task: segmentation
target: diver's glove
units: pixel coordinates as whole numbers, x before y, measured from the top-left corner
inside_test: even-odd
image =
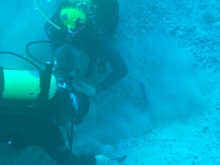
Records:
[[[107,157],[103,155],[98,155],[94,157],[96,158],[96,165],[109,165],[110,163],[110,159]]]

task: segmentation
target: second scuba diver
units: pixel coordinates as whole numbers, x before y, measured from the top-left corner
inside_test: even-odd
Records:
[[[113,44],[111,40],[111,37],[118,23],[119,17],[119,5],[117,0],[72,0],[73,1],[64,0],[61,6],[56,10],[54,14],[50,20],[61,28],[59,29],[52,25],[48,22],[45,26],[45,30],[48,37],[51,42],[51,49],[57,59],[58,67],[55,75],[57,78],[61,77],[65,79],[69,79],[68,76],[72,71],[77,71],[79,65],[80,55],[80,50],[87,54],[90,58],[97,58],[101,60],[110,64],[113,70],[106,78],[93,89],[90,90],[91,95],[98,93],[110,87],[116,83],[125,76],[127,75],[128,70],[126,65],[122,57]],[[83,83],[79,87],[83,87]]]

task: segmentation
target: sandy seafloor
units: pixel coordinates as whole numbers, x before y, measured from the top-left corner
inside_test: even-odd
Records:
[[[220,71],[219,59],[220,45],[220,1],[216,0],[184,0],[180,1],[174,0],[160,0],[156,1],[150,0],[119,0],[120,6],[120,22],[115,35],[115,44],[123,56],[129,68],[129,76],[139,81],[144,81],[148,97],[148,103],[145,102],[138,87],[138,83],[126,77],[113,87],[107,90],[92,100],[98,110],[102,112],[101,120],[98,122],[88,119],[83,126],[78,128],[80,137],[86,126],[89,130],[85,135],[87,142],[83,142],[88,146],[86,147],[79,141],[78,147],[86,149],[88,152],[91,150],[108,156],[112,158],[125,155],[129,156],[124,161],[111,164],[126,165],[215,165],[220,164],[220,127],[220,85],[219,81]],[[0,160],[1,164],[13,165],[30,164],[36,165],[41,164],[56,164],[45,152],[36,147],[29,147],[22,152],[18,152],[4,145],[1,145],[0,153]],[[22,43],[15,42],[23,35],[27,27],[17,27],[18,30],[24,28],[25,30],[6,32],[0,36],[4,42],[1,41],[0,48],[7,51],[11,50],[20,53],[24,53],[24,45],[31,41],[46,38],[41,28],[33,29],[35,21],[32,25],[27,24],[28,28],[28,32],[32,31],[32,33],[26,35],[27,40],[21,40]],[[38,14],[36,19],[42,26],[45,22],[40,19]],[[13,38],[11,33],[18,37]],[[15,65],[12,61],[9,66]],[[40,38],[37,34],[43,35]],[[89,127],[86,123],[90,123]]]

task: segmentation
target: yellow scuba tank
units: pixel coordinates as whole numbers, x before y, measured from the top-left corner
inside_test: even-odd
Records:
[[[0,98],[3,99],[24,100],[34,100],[32,101],[39,99],[40,95],[46,97],[46,99],[52,99],[56,91],[56,79],[53,75],[49,76],[48,81],[44,83],[43,79],[46,77],[46,74],[37,71],[17,70],[4,69],[0,66]],[[48,87],[44,87],[46,83],[48,83]],[[42,91],[44,90],[45,92]]]

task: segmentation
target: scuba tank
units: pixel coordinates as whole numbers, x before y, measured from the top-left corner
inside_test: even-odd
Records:
[[[56,91],[56,78],[52,75],[52,71],[53,65],[48,63],[47,65],[46,63],[45,71],[36,71],[20,70],[4,69],[0,66],[0,97],[1,99],[18,100],[29,100],[33,101],[40,100],[47,100],[53,98],[54,95]]]
[[[33,136],[34,124],[37,121],[42,119],[42,117],[49,115],[58,104],[52,104],[53,98],[55,98],[56,89],[57,89],[55,77],[52,74],[53,64],[46,63],[45,70],[38,69],[41,71],[20,70],[10,69],[5,69],[0,66],[0,125],[7,131],[11,131],[17,135],[28,137]],[[15,146],[18,138],[14,137],[8,140],[10,140],[8,144]],[[43,123],[39,122],[39,124],[44,124],[45,122],[44,120]],[[25,148],[25,144],[20,146]],[[15,54],[9,52],[8,54]],[[6,53],[5,51],[1,53]]]

